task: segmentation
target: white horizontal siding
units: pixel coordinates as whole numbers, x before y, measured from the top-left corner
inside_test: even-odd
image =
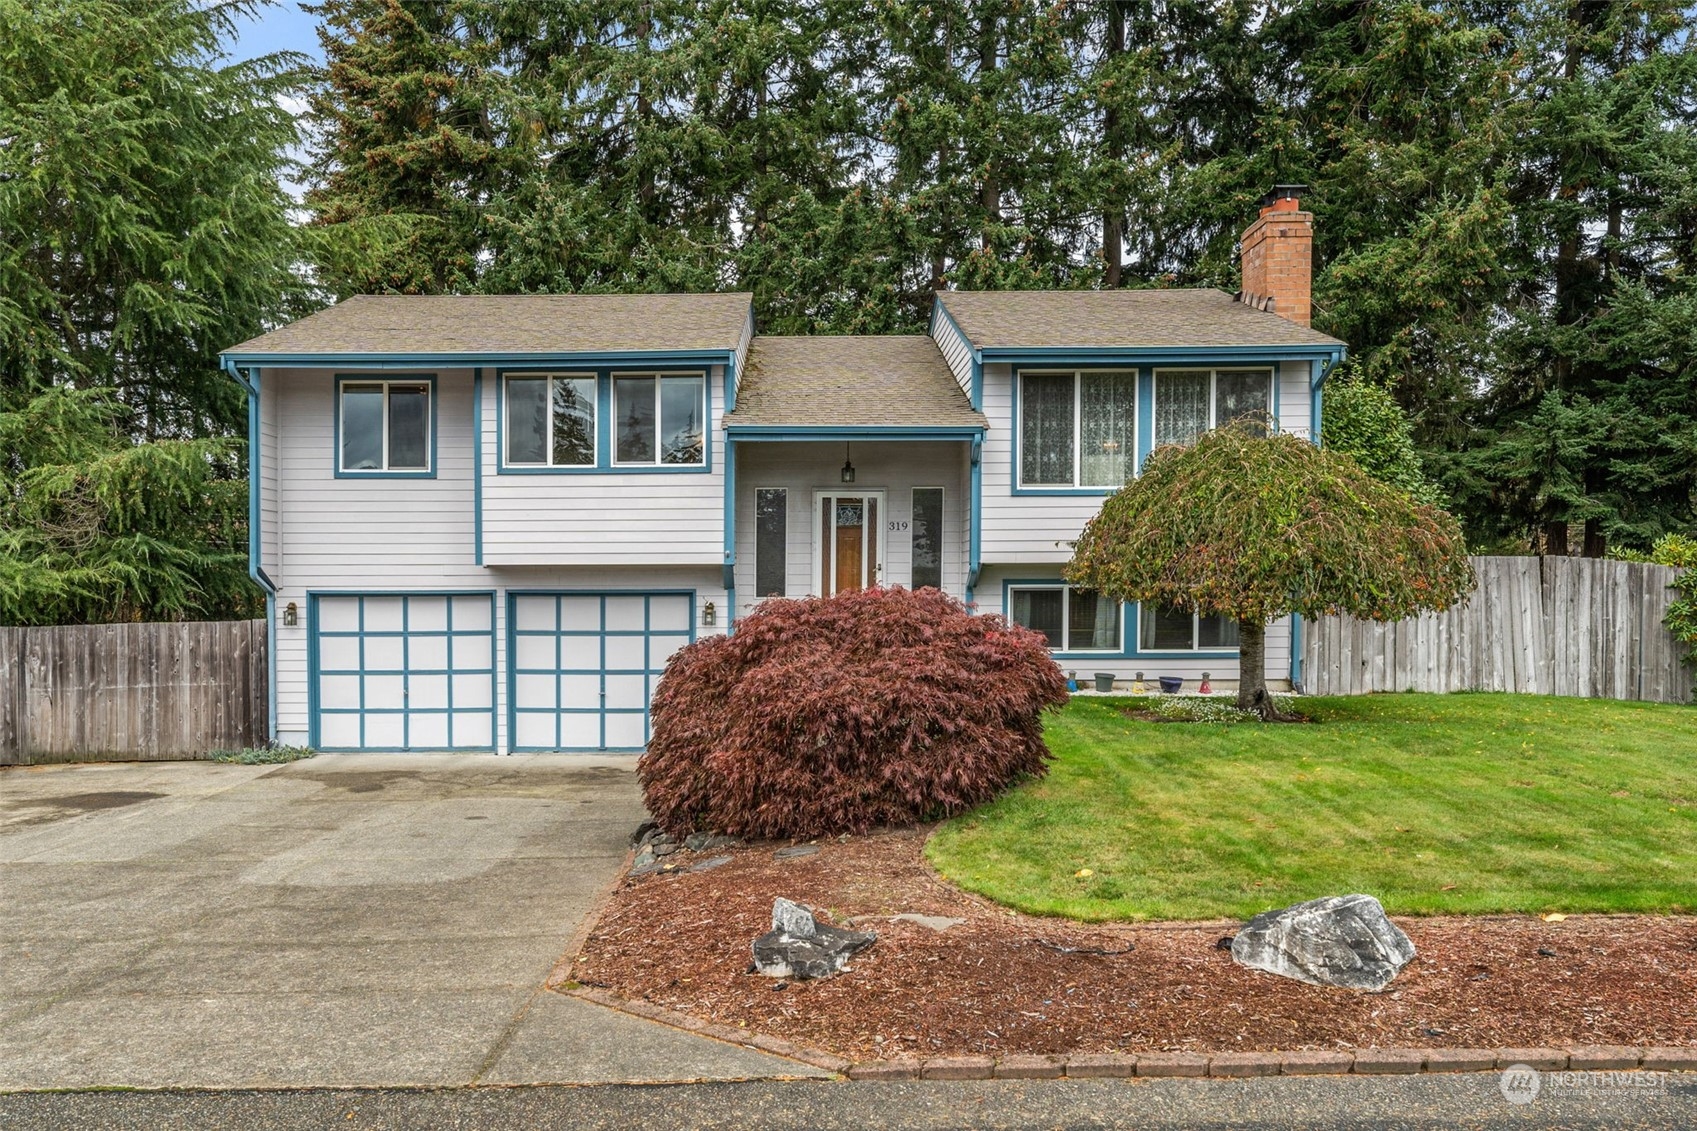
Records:
[[[1020,495],[1013,494],[1015,470],[1013,466],[1015,409],[1011,365],[1000,363],[983,366],[983,410],[989,422],[982,455],[982,507],[981,558],[985,564],[1004,562],[1063,563],[1071,558],[1071,543],[1099,509],[1104,496]],[[981,598],[982,584],[975,591]]]
[[[932,322],[931,334],[957,381],[970,398],[973,371],[972,348],[950,318],[946,317],[941,306]]]
[[[754,314],[751,306],[735,351],[734,363],[736,377],[739,383],[746,371],[746,358],[755,330]]]
[[[707,436],[711,451],[709,472],[657,472],[589,474],[499,474],[497,470],[497,377],[486,369],[483,392],[483,560],[488,566],[723,565],[725,442],[720,424],[723,413],[724,369],[717,365],[708,371],[712,408]]]
[[[1192,691],[1204,672],[1208,673],[1214,682],[1234,686],[1239,674],[1237,659],[1187,657],[1182,652],[1142,656],[1068,655],[1056,660],[1064,669],[1077,670],[1080,680],[1087,684],[1094,672],[1113,672],[1117,679],[1130,680],[1141,671],[1150,685],[1161,675],[1180,676],[1189,682],[1184,690]],[[974,594],[979,613],[1004,614],[1005,582],[1059,580],[1059,571],[1026,566],[986,568]],[[1266,641],[1265,678],[1276,688],[1288,688],[1291,653],[1290,619],[1286,617],[1269,624]],[[1136,651],[1136,641],[1129,638],[1129,618],[1126,626],[1128,651]]]
[[[280,397],[277,381],[260,373],[259,472],[260,500],[260,566],[276,584],[281,572],[280,479],[279,473],[280,455],[278,446]]]
[[[1310,363],[1305,361],[1288,361],[1280,364],[1278,372],[1278,398],[1277,411],[1281,431],[1307,437],[1311,428]]]
[[[755,492],[762,487],[788,490],[786,596],[817,594],[821,587],[814,547],[820,521],[814,500],[819,490],[839,494],[883,490],[886,502],[879,533],[884,583],[908,587],[912,579],[911,494],[913,487],[944,488],[943,588],[957,597],[964,596],[967,552],[967,515],[970,508],[967,443],[914,441],[910,442],[856,442],[851,449],[857,483],[847,486],[839,481],[845,448],[839,443],[743,443],[737,448],[736,521],[738,616],[747,614],[762,596],[755,589]],[[910,524],[905,530],[889,531],[890,522]]]
[[[1008,562],[1063,563],[1071,557],[1071,544],[1100,508],[1104,495],[1014,495],[1014,439],[1015,411],[1012,367],[1006,364],[987,364],[984,368],[984,411],[990,423],[983,454],[983,505],[982,560],[986,563]],[[1280,430],[1306,436],[1310,425],[1309,362],[1283,362],[1278,368],[1278,414]],[[1140,419],[1138,429],[1140,437],[1147,429]]]

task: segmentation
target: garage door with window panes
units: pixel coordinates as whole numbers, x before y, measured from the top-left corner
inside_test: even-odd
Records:
[[[490,749],[494,746],[494,597],[490,594],[322,595],[312,597],[314,731],[311,745],[323,750],[417,750]]]
[[[623,750],[645,748],[650,735],[649,702],[671,656],[693,639],[694,596],[686,592],[626,593],[511,593],[509,610],[512,748],[519,750]]]

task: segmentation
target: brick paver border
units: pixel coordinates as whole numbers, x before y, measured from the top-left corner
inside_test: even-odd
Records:
[[[1283,1075],[1403,1075],[1417,1073],[1489,1072],[1520,1063],[1539,1070],[1632,1070],[1697,1072],[1697,1048],[1595,1046],[1493,1049],[1411,1048],[1270,1052],[1080,1052],[1067,1055],[964,1055],[924,1059],[912,1057],[856,1062],[780,1038],[719,1024],[646,1001],[628,999],[598,988],[566,985],[556,989],[603,1006],[699,1035],[785,1057],[857,1081],[881,1081],[1168,1077],[1244,1078]]]

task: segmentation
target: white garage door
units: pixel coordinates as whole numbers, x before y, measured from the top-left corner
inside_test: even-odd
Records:
[[[693,593],[512,593],[509,606],[512,746],[518,750],[631,750],[644,748],[649,738],[649,701],[670,657],[693,638]]]
[[[322,750],[413,750],[492,749],[494,744],[494,598],[492,594],[322,595],[313,599],[314,712],[313,745]]]

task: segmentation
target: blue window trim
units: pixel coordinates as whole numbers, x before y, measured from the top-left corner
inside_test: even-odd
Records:
[[[1083,651],[1051,651],[1051,656],[1057,660],[1071,660],[1082,662],[1094,659],[1112,660],[1129,659],[1154,661],[1180,659],[1237,660],[1240,654],[1238,649],[1185,651],[1173,650],[1141,650],[1136,643],[1140,638],[1140,603],[1122,603],[1121,628],[1122,636],[1120,649],[1116,651],[1087,650]],[[1005,579],[1003,583],[1003,615],[1012,624],[1011,593],[1012,588],[1059,587],[1078,588],[1057,577]]]
[[[436,479],[438,464],[438,425],[439,405],[437,377],[435,373],[413,372],[338,372],[333,375],[333,407],[332,466],[335,479]],[[343,385],[350,382],[423,383],[428,384],[430,444],[428,468],[421,470],[391,470],[387,469],[349,470],[342,468],[341,406]],[[385,427],[387,426],[388,410],[385,404]]]
[[[516,696],[519,668],[516,659],[518,630],[515,615],[518,598],[601,597],[601,628],[597,630],[525,630],[523,635],[552,636],[556,642],[556,673],[560,670],[561,656],[560,641],[567,637],[597,638],[602,641],[599,668],[604,677],[608,670],[605,661],[605,638],[609,635],[642,636],[645,641],[653,635],[650,604],[645,600],[643,630],[607,630],[605,599],[609,597],[688,597],[688,639],[691,644],[697,639],[697,589],[509,589],[506,595],[506,662],[508,749],[510,753],[534,753],[559,751],[591,753],[625,753],[641,751],[643,747],[606,747],[606,714],[638,714],[634,708],[526,708],[523,713],[552,714],[575,713],[600,715],[601,745],[596,747],[520,746],[516,743],[518,709]],[[613,674],[644,674],[645,689],[651,699],[653,687],[645,685],[651,671],[646,666],[641,673],[614,668]],[[649,709],[646,702],[642,710],[645,737],[651,732]],[[556,740],[562,737],[556,722]]]
[[[1022,420],[1023,405],[1022,376],[1028,370],[1037,373],[1074,373],[1091,370],[1129,372],[1135,374],[1134,445],[1140,445],[1145,417],[1144,384],[1149,375],[1146,367],[1130,364],[1118,366],[1099,364],[1098,365],[1065,367],[1050,365],[1013,366],[1010,370],[1012,415],[1010,430],[1012,456],[1010,470],[1010,491],[1015,496],[1108,497],[1118,492],[1120,487],[1102,487],[1024,486],[1021,482],[1021,467],[1023,435]],[[1148,451],[1138,446],[1134,454],[1134,469],[1140,469]]]
[[[327,747],[320,745],[322,708],[319,702],[319,684],[321,672],[319,606],[320,598],[461,597],[483,597],[488,599],[490,622],[489,629],[460,630],[460,635],[488,635],[490,651],[490,705],[488,709],[491,741],[489,745],[451,747],[458,751],[489,752],[498,748],[498,682],[499,657],[496,653],[496,590],[309,590],[305,593],[307,608],[308,744],[312,749],[329,752],[389,751],[407,749],[403,747]],[[448,698],[443,710],[449,714],[451,731],[453,674],[482,675],[485,669],[454,669],[450,650],[448,669]],[[366,709],[363,702],[364,690],[362,683],[360,713],[396,713],[398,709]],[[334,635],[357,635],[361,642],[361,655],[365,636],[361,607],[361,627],[356,634],[338,633]],[[450,601],[446,633],[454,636]],[[405,608],[403,604],[403,627],[399,634],[405,639]],[[337,713],[352,713],[357,709],[337,709]],[[397,713],[407,714],[407,708],[400,708]],[[398,635],[391,630],[381,635]],[[480,713],[485,708],[472,708]]]
[[[713,472],[714,420],[713,368],[663,367],[634,365],[600,366],[547,366],[528,365],[496,368],[496,474],[504,476],[545,475],[707,474]],[[702,464],[682,465],[619,464],[612,460],[612,380],[619,375],[700,376],[703,381],[704,422],[704,460]],[[506,426],[505,392],[508,376],[539,376],[543,375],[593,377],[596,382],[596,461],[595,465],[553,466],[532,465],[506,466],[504,452]]]

